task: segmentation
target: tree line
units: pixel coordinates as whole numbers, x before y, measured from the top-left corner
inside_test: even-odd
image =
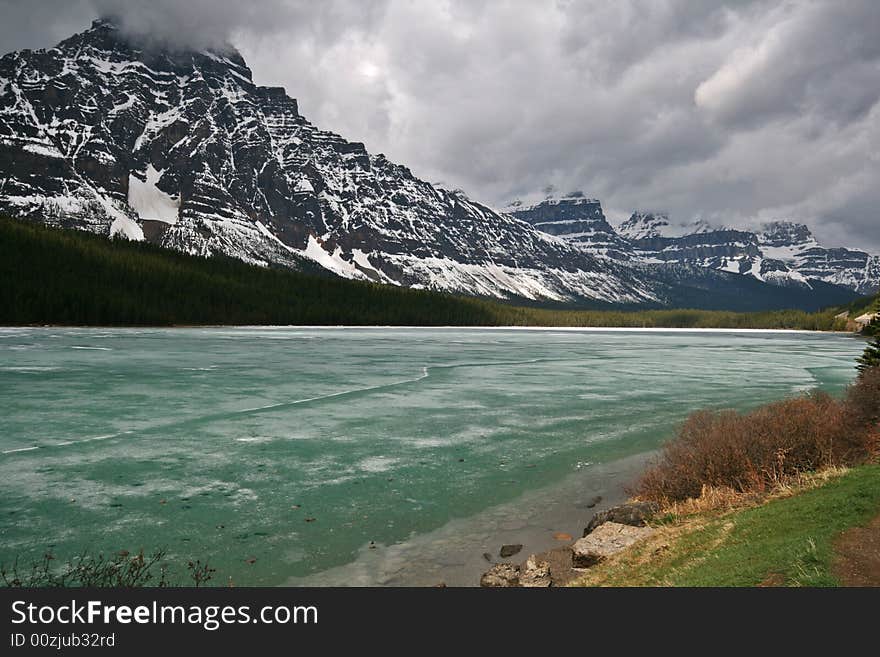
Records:
[[[794,309],[751,313],[696,310],[573,310],[526,307],[498,301],[356,281],[248,264],[232,258],[191,256],[146,243],[114,239],[84,232],[50,227],[34,222],[0,218],[0,325],[95,325],[118,326],[253,325],[520,326],[694,328],[778,328],[820,330],[838,329],[837,309],[811,313]]]

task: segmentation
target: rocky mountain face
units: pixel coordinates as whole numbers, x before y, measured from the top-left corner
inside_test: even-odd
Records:
[[[856,250],[839,248],[825,248],[818,243],[806,225],[789,222],[772,222],[755,231],[726,228],[713,228],[703,222],[679,225],[672,223],[666,215],[636,212],[618,227],[616,233],[630,245],[633,260],[646,264],[673,264],[695,266],[749,276],[772,285],[813,289],[819,283],[843,287],[859,294],[870,294],[880,289],[880,257]],[[605,252],[605,238],[594,245],[582,239],[577,241],[581,247],[601,254]]]
[[[50,50],[16,52],[0,58],[0,210],[15,216],[32,217],[66,226],[148,240],[194,254],[225,254],[255,263],[299,267],[314,263],[340,276],[478,295],[559,300],[591,299],[619,303],[660,303],[638,271],[600,261],[569,243],[453,192],[437,188],[415,177],[408,168],[367,152],[364,145],[319,129],[299,114],[297,103],[281,89],[254,85],[250,70],[237,52],[171,52],[130,44],[110,21],[102,20]]]
[[[774,238],[772,225],[763,233],[729,229],[718,230],[701,221],[680,225],[672,223],[666,215],[636,212],[616,229],[607,220],[599,200],[587,198],[581,191],[558,199],[551,197],[532,205],[513,202],[504,211],[540,230],[565,239],[597,257],[628,264],[653,282],[652,290],[670,305],[745,309],[778,307],[787,302],[810,307],[811,297],[817,305],[838,303],[844,295],[839,295],[838,285],[862,293],[862,288],[851,284],[843,277],[835,278],[822,271],[823,276],[811,276],[798,270],[782,250],[800,238],[805,244],[813,238],[806,227],[790,224],[792,232],[788,236],[778,229],[775,238],[776,251],[771,251],[767,243]],[[838,274],[843,263],[838,261],[829,267]],[[742,276],[768,284],[763,287],[744,280]],[[814,240],[809,246],[820,249]],[[744,305],[740,298],[744,295],[748,300]],[[807,294],[794,294],[795,288]],[[737,274],[733,278],[718,274]]]
[[[862,294],[871,294],[880,289],[880,256],[867,253],[863,251],[844,248],[825,248],[818,243],[806,225],[789,222],[774,222],[764,226],[757,236],[762,254],[766,257],[782,261],[789,267],[809,280],[818,280],[852,289]]]
[[[408,169],[307,121],[284,89],[256,85],[245,62],[236,51],[174,52],[128,41],[111,21],[101,20],[52,49],[12,53],[0,58],[0,213],[154,243],[198,255],[224,254],[262,265],[325,271],[348,278],[492,297],[588,304],[719,306],[719,299],[737,300],[739,309],[794,306],[810,308],[851,297],[849,290],[866,290],[878,280],[876,259],[856,251],[824,250],[799,233],[715,231],[699,225],[673,236],[665,217],[637,215],[617,231],[607,222],[599,202],[579,195],[499,212],[457,193],[421,181]],[[808,280],[800,297],[770,284],[800,276]],[[811,280],[828,283],[819,295]]]
[[[636,241],[645,239],[674,238],[711,231],[711,227],[703,221],[697,221],[687,225],[671,224],[668,215],[661,213],[646,213],[637,211],[617,228],[617,232],[624,238],[631,241]]]
[[[647,263],[670,263],[685,264],[750,276],[762,281],[776,285],[787,286],[809,287],[808,280],[781,260],[767,256],[762,250],[760,237],[755,233],[743,230],[725,229],[713,229],[703,222],[681,226],[671,225],[667,216],[647,213],[635,213],[619,227],[620,233],[629,239],[638,259]]]
[[[570,242],[584,247],[591,252],[616,260],[627,261],[633,259],[633,246],[618,234],[606,219],[599,200],[586,198],[582,192],[577,192],[561,199],[547,199],[536,204],[527,206],[517,202],[511,204],[505,211],[512,216],[526,222],[541,231],[551,235],[563,237]]]

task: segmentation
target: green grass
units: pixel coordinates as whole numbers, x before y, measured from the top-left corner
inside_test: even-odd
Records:
[[[690,310],[578,310],[525,307],[488,300],[339,279],[270,267],[258,267],[224,257],[204,258],[186,255],[147,244],[110,239],[85,232],[50,228],[41,224],[0,218],[0,325],[33,325],[37,324],[134,326],[207,325],[352,325],[631,327],[668,328],[777,328],[823,330],[835,328],[836,309],[812,313],[796,310],[745,312]]]
[[[695,523],[696,529],[675,536],[662,547],[654,539],[625,556],[601,566],[589,574],[585,584],[629,586],[655,586],[660,585],[710,587],[755,586],[772,577],[777,583],[792,586],[839,586],[832,571],[834,539],[848,528],[864,525],[880,513],[880,465],[868,465],[855,468],[818,488],[807,490],[791,497],[775,499],[763,505]]]

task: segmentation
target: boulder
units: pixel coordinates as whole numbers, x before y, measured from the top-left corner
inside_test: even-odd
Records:
[[[481,577],[480,586],[489,588],[500,587],[518,587],[520,584],[520,568],[516,565],[504,563],[495,565]]]
[[[601,525],[587,536],[576,541],[572,547],[572,565],[576,568],[588,568],[610,556],[628,548],[637,542],[653,534],[657,530],[647,527],[639,527],[608,521]]]
[[[630,502],[595,514],[585,529],[583,534],[584,538],[604,523],[611,522],[638,527],[643,527],[659,510],[659,505],[654,502]]]
[[[507,545],[503,545],[501,548],[499,553],[501,558],[507,558],[515,555],[521,551],[523,547],[523,544],[511,544]]]
[[[546,561],[538,561],[536,555],[531,555],[522,568],[519,578],[519,585],[522,587],[532,588],[547,587],[551,587],[551,577],[550,564]]]

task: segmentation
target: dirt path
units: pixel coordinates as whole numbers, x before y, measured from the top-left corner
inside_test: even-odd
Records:
[[[844,586],[865,587],[880,587],[880,515],[865,527],[857,527],[847,530],[834,544],[835,551],[834,572]]]

